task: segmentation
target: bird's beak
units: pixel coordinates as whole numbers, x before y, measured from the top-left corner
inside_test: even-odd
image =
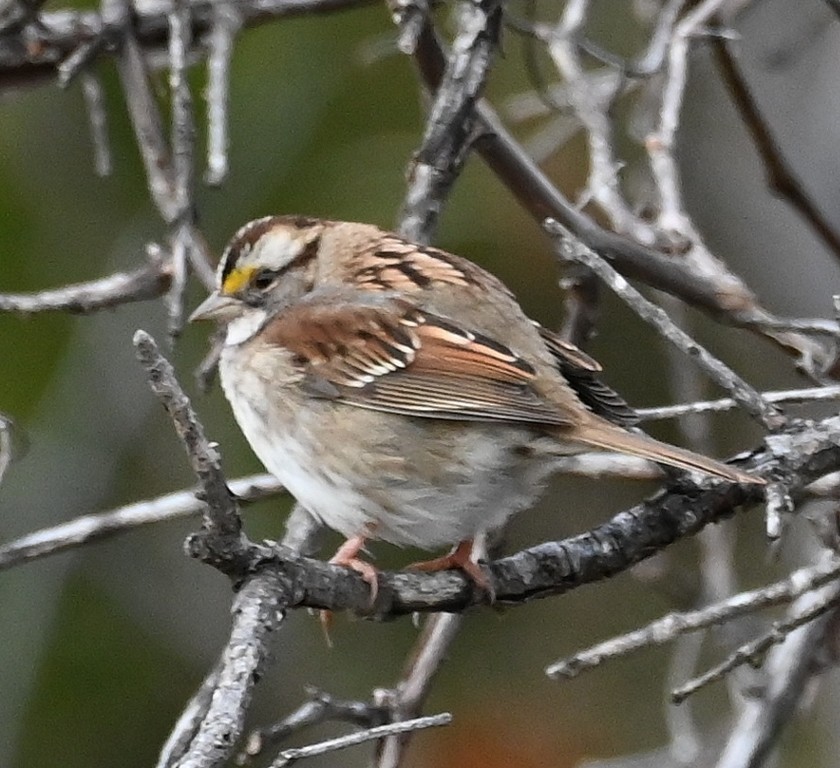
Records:
[[[231,319],[241,310],[241,303],[238,299],[220,294],[217,290],[208,296],[192,313],[188,318],[188,322],[209,320],[226,321]]]

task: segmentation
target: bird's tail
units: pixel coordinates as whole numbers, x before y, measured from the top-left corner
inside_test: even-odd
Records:
[[[575,431],[573,440],[595,447],[627,454],[692,471],[697,471],[738,483],[751,484],[765,484],[765,480],[691,451],[658,441],[646,435],[629,432],[601,424],[582,424]]]

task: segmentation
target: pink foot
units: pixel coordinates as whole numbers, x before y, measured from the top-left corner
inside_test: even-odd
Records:
[[[487,576],[479,565],[471,558],[473,546],[473,539],[468,539],[460,542],[452,552],[447,555],[432,559],[411,564],[407,568],[427,572],[436,572],[455,568],[460,570],[466,575],[468,579],[488,593],[492,602],[495,598],[494,590]]]

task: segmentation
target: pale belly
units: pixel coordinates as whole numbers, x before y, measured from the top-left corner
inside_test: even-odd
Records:
[[[238,423],[258,458],[312,515],[347,537],[372,531],[372,537],[396,544],[432,549],[451,545],[502,525],[509,516],[531,505],[541,491],[551,466],[548,461],[525,457],[516,447],[527,443],[531,433],[524,429],[502,425],[456,424],[430,419],[402,417],[324,401],[310,401],[304,409],[289,399],[279,402],[277,392],[273,393],[274,407],[267,407],[267,397],[244,398],[234,387],[222,366],[222,381]],[[246,381],[239,376],[236,387],[261,388],[257,378]]]

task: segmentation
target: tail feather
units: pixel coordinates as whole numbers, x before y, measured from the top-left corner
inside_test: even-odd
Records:
[[[574,435],[575,440],[595,447],[627,454],[692,471],[698,471],[734,482],[748,484],[765,484],[766,481],[759,477],[751,475],[691,451],[658,441],[646,435],[633,433],[596,424],[584,424],[577,428]]]

